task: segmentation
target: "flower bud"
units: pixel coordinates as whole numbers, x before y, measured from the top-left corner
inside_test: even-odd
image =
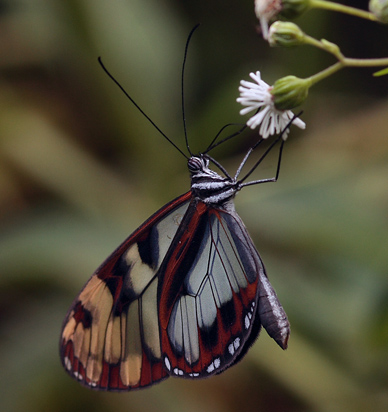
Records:
[[[369,5],[369,9],[371,13],[375,15],[380,22],[388,24],[388,0],[370,0]]]
[[[310,79],[302,79],[295,76],[290,75],[282,78],[276,81],[271,89],[271,93],[274,97],[274,103],[276,108],[280,110],[286,110],[291,109],[302,104],[307,97],[309,88],[312,84]]]
[[[258,19],[259,19],[264,39],[267,39],[268,35],[268,26],[271,21],[279,20],[279,18],[288,19],[292,19],[300,15],[310,7],[310,0],[255,0],[255,12]]]
[[[274,46],[291,47],[299,45],[304,44],[304,34],[302,30],[296,24],[289,22],[276,21],[271,25],[269,30],[268,41],[271,46],[276,47]]]
[[[310,6],[310,0],[282,0],[282,9],[279,15],[283,18],[286,19],[293,19],[299,16],[305,12]]]

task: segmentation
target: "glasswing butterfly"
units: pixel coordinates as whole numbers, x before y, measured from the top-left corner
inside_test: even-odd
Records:
[[[191,154],[185,129],[186,145],[191,157],[186,156],[147,116],[111,75],[107,72],[146,118],[187,158],[191,181],[191,189],[162,207],[136,230],[108,257],[87,282],[69,309],[63,324],[60,340],[60,353],[62,364],[67,372],[85,386],[98,390],[125,391],[147,387],[171,376],[195,379],[207,377],[219,373],[241,360],[258,336],[262,325],[281,348],[286,349],[290,330],[288,319],[266,275],[264,265],[243,222],[235,211],[233,198],[244,186],[277,181],[284,141],[279,135],[244,177],[238,178],[251,153],[264,139],[259,140],[247,153],[233,178],[216,160],[206,154],[216,145],[238,134],[242,130],[215,144],[218,134],[206,151],[198,155]],[[275,178],[245,181],[280,140],[280,146],[277,170]],[[222,172],[223,176],[210,169],[210,162]],[[193,30],[186,45],[182,74],[182,80],[188,45]]]

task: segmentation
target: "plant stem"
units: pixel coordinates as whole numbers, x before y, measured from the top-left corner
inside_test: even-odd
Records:
[[[328,77],[338,71],[344,67],[345,67],[344,63],[340,62],[337,62],[331,66],[312,76],[308,78],[311,81],[312,85],[322,80],[327,77]]]
[[[388,66],[388,58],[374,59],[360,59],[348,58],[344,58],[340,61],[339,61],[331,66],[312,76],[305,80],[310,80],[312,85],[326,78],[345,67],[369,67],[384,66]]]
[[[340,12],[358,17],[373,21],[378,21],[375,15],[369,12],[352,7],[324,0],[310,0],[309,4],[311,8],[318,8],[327,10]]]
[[[303,41],[304,39],[304,44],[316,47],[321,49],[327,51],[325,47],[320,40],[318,40],[306,34],[304,34]]]
[[[369,67],[384,66],[388,66],[388,58],[365,59],[364,59],[348,58],[343,58],[342,61],[346,67]]]

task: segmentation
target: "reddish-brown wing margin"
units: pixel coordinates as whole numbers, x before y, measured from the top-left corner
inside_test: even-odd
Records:
[[[168,377],[162,362],[159,335],[159,325],[157,309],[157,272],[180,224],[182,218],[192,197],[190,190],[169,203],[154,214],[134,232],[112,253],[90,278],[72,305],[63,324],[60,340],[60,353],[62,364],[68,373],[87,387],[102,390],[118,391],[136,389],[151,385]]]

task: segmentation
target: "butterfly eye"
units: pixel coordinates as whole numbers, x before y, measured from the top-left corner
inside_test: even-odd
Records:
[[[190,172],[190,173],[194,174],[202,170],[203,170],[203,168],[207,166],[208,162],[208,160],[206,164],[206,159],[198,157],[191,157],[188,161],[188,168]]]

